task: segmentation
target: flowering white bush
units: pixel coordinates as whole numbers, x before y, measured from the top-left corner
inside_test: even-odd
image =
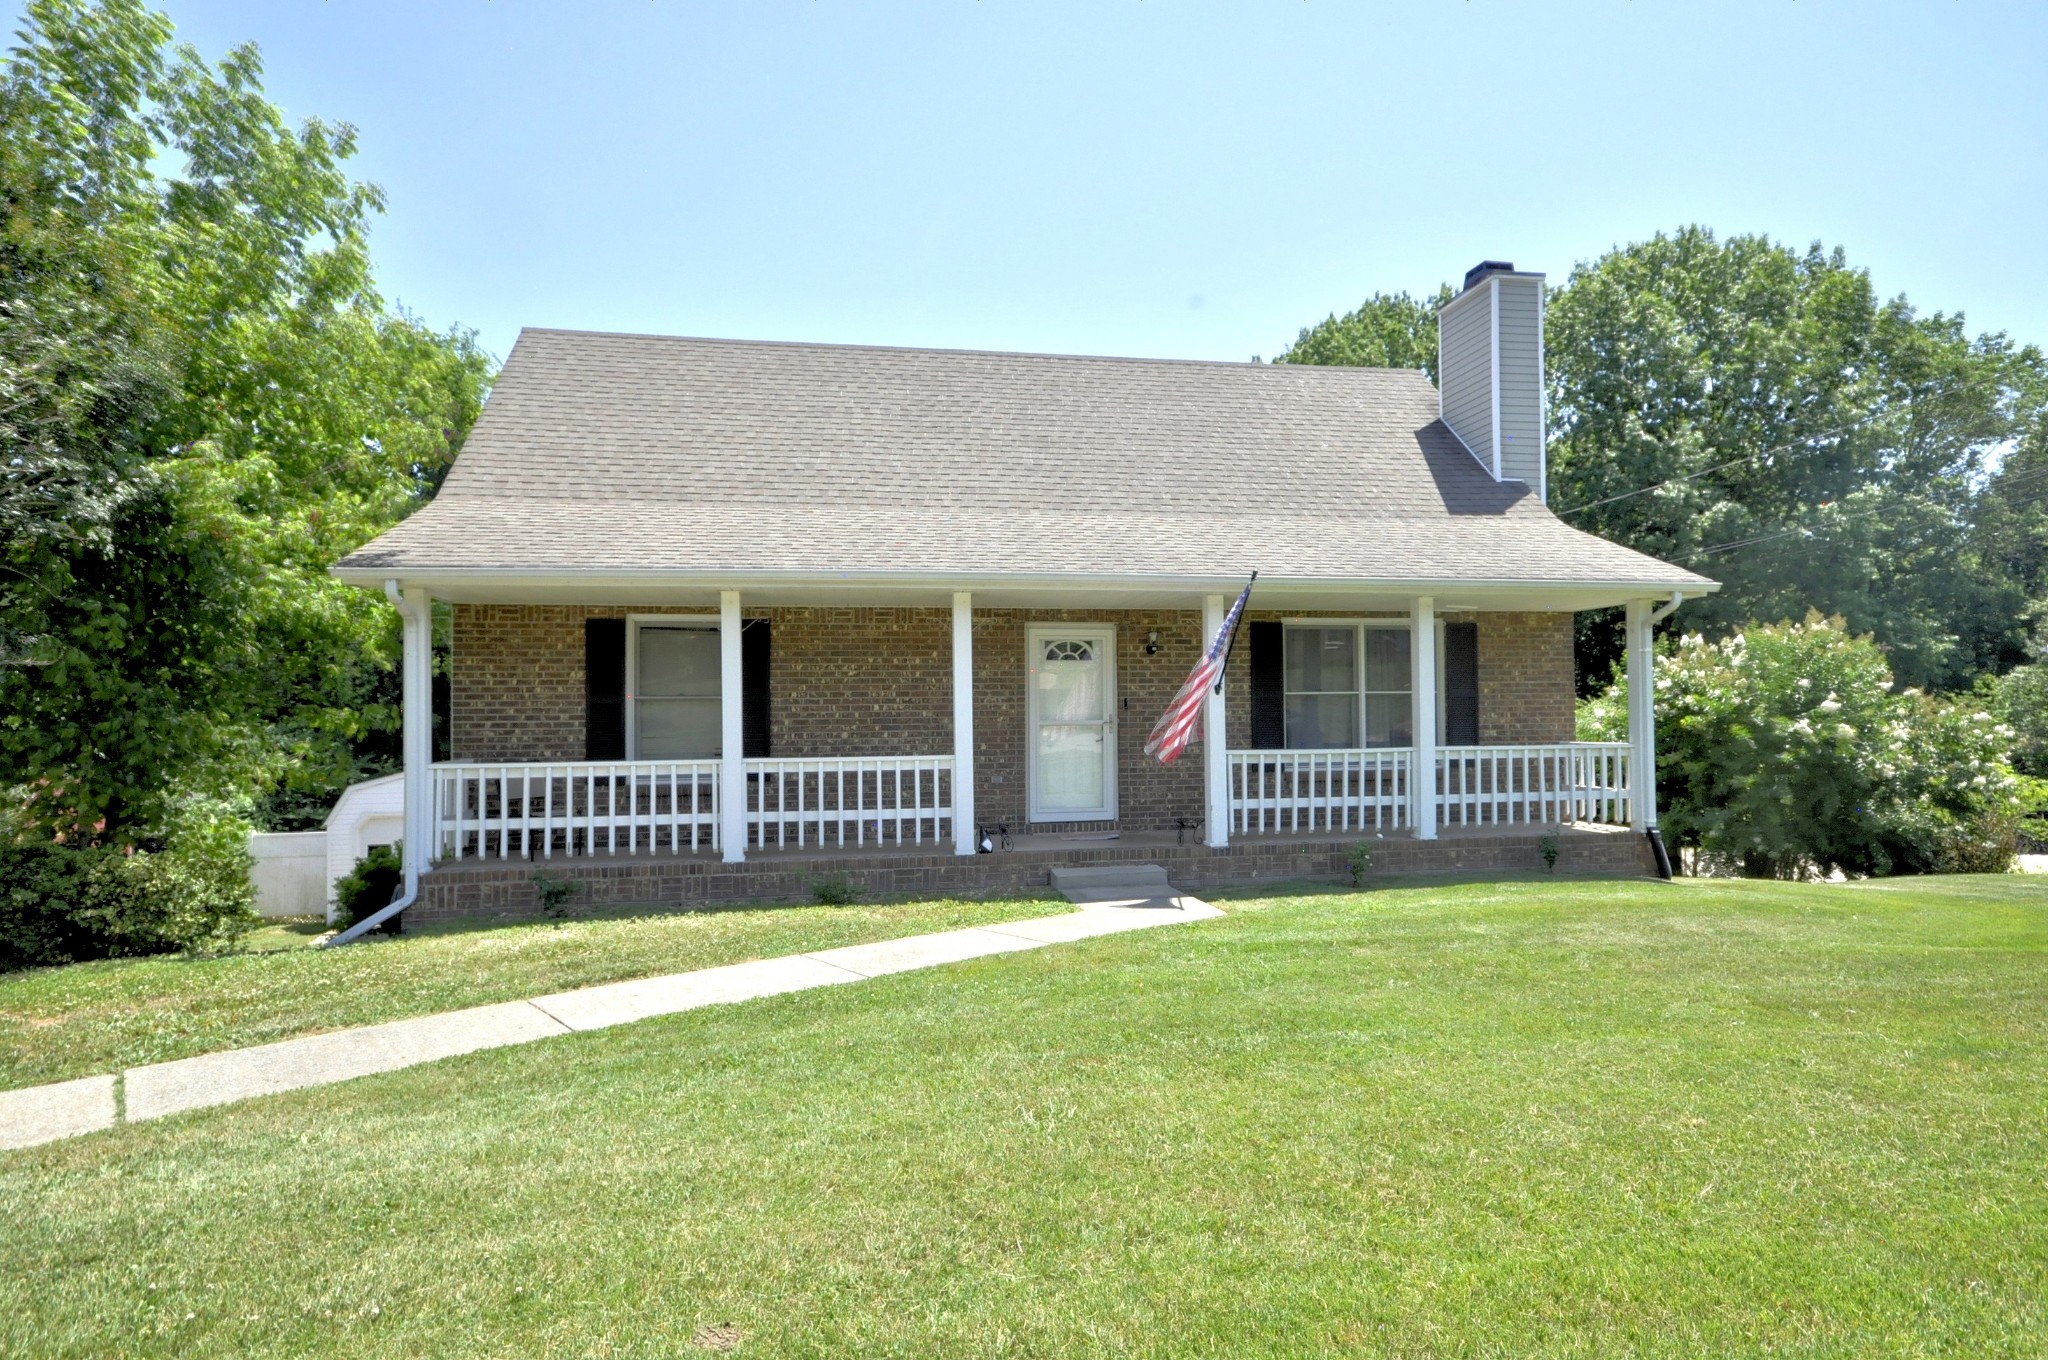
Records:
[[[1840,621],[1812,615],[1802,624],[1756,625],[1717,643],[1694,634],[1668,640],[1659,648],[1655,694],[1661,822],[1668,838],[1756,877],[1800,877],[1831,872],[1870,874],[2003,869],[2011,858],[2017,782],[2006,757],[2014,734],[1974,701],[1949,702],[1895,687],[1883,653],[1870,639],[1848,636]],[[1626,692],[1619,682],[1580,707],[1580,735],[1590,740],[1626,737]]]

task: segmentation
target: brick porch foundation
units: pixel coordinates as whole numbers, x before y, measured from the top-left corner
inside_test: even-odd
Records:
[[[1189,891],[1292,880],[1342,880],[1351,848],[1364,839],[1374,846],[1371,878],[1418,872],[1494,872],[1541,869],[1541,830],[1505,832],[1448,833],[1434,843],[1403,838],[1251,839],[1222,849],[1130,838],[1116,842],[1024,848],[973,857],[893,852],[767,852],[738,865],[707,856],[628,855],[542,862],[470,861],[439,866],[421,880],[419,901],[404,914],[415,925],[454,919],[529,919],[540,915],[532,874],[540,866],[584,886],[577,907],[633,905],[685,908],[723,904],[811,901],[813,881],[824,876],[844,877],[864,899],[1003,896],[1048,891],[1053,866],[1159,863],[1175,886]],[[1557,871],[1566,874],[1646,875],[1655,872],[1645,839],[1624,828],[1571,828],[1560,835]]]

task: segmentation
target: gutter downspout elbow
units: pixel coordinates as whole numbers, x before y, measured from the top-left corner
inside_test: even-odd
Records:
[[[415,856],[417,848],[409,848],[400,893],[386,906],[321,942],[320,947],[331,947],[352,943],[412,905],[418,896],[418,875]],[[387,579],[384,584],[385,595],[398,611],[405,627],[409,628],[417,622],[417,615],[404,598],[396,579]],[[409,787],[411,772],[407,771]]]
[[[1683,591],[1674,591],[1669,602],[1650,614],[1648,622],[1652,626],[1670,616],[1684,601],[1686,597]]]

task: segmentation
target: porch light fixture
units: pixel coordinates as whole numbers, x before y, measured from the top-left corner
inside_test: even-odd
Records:
[[[1148,633],[1144,650],[1146,655],[1156,655],[1159,651],[1158,631],[1154,630]]]

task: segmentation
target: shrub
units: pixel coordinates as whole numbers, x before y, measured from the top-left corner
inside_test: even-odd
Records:
[[[809,886],[814,900],[821,905],[845,905],[854,902],[859,897],[859,886],[843,872],[812,877]]]
[[[335,881],[339,925],[345,928],[355,924],[390,904],[403,882],[403,865],[400,848],[393,846],[374,846],[356,862],[348,874]],[[400,921],[402,913],[378,928],[385,933],[398,933],[402,928]]]
[[[1547,872],[1554,873],[1561,848],[1561,838],[1558,830],[1550,830],[1539,838],[1539,853]]]
[[[1942,873],[2004,873],[2011,868],[2018,849],[2019,822],[2016,818],[1995,813],[1986,813],[1970,823],[1943,828],[1936,850],[1936,868]]]
[[[579,890],[579,884],[542,868],[531,875],[541,911],[551,919],[559,921],[566,918],[570,904]]]
[[[1361,842],[1353,845],[1347,856],[1347,865],[1352,885],[1359,888],[1363,887],[1373,859],[1373,847],[1367,843]]]
[[[2017,667],[1994,683],[1991,696],[2003,720],[2014,729],[2013,764],[2022,773],[2048,779],[2048,657],[2030,664]]]
[[[193,952],[229,947],[255,922],[246,823],[212,809],[185,807],[163,835],[138,845],[74,846],[22,837],[0,841],[0,967],[14,968],[183,950]]]
[[[1656,686],[1659,791],[1666,837],[1751,876],[1874,875],[1936,871],[1961,862],[1984,866],[1997,857],[1995,826],[2016,813],[2017,782],[2003,755],[2012,733],[1975,701],[1938,701],[1913,690],[1896,691],[1883,653],[1870,639],[1847,635],[1840,622],[1812,615],[1802,624],[1754,625],[1718,643],[1691,634],[1661,645]],[[1616,740],[1626,733],[1626,691],[1620,680],[1580,709],[1581,735]]]

